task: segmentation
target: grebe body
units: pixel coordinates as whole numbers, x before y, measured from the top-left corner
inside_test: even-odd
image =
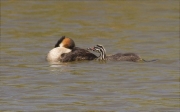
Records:
[[[138,54],[132,53],[123,53],[125,54],[121,53],[119,53],[105,57],[108,59],[106,60],[111,60],[124,61],[131,61],[136,62],[141,60],[140,56],[136,55]]]
[[[87,50],[77,47],[75,47],[75,44],[73,40],[67,37],[64,36],[60,38],[55,45],[55,46],[52,50],[51,49],[47,55],[47,61],[52,62],[59,62],[57,61],[64,62],[76,61],[85,60],[92,60],[97,58],[97,56]]]
[[[94,51],[99,53],[100,54],[98,58],[96,59],[99,60],[106,60],[121,61],[129,61],[136,62],[142,60],[137,54],[133,53],[119,53],[112,55],[107,56],[106,53],[106,51],[104,47],[102,46],[104,45],[97,45],[92,48],[88,48],[88,50]]]
[[[93,60],[97,58],[97,56],[86,50],[78,47],[74,47],[71,52],[67,53],[63,53],[61,56],[62,59],[59,61],[64,62],[76,61],[87,60]]]

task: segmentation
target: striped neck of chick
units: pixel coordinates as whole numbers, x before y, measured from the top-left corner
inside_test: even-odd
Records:
[[[105,48],[101,45],[97,44],[99,45],[97,45],[92,48],[88,48],[88,50],[91,50],[99,53],[100,54],[98,58],[96,59],[99,60],[106,60],[106,52]]]

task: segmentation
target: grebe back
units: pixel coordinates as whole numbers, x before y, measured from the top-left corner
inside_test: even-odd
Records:
[[[88,48],[88,50],[94,51],[99,53],[100,54],[98,58],[96,59],[99,60],[107,60],[122,61],[128,61],[137,62],[142,60],[143,61],[147,61],[141,58],[141,57],[134,53],[119,53],[112,55],[107,56],[106,53],[106,51],[104,47],[102,46],[104,45],[97,45],[92,48]],[[155,60],[150,60],[153,61]],[[147,62],[149,62],[148,60]]]

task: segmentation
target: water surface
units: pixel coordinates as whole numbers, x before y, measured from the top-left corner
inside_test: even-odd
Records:
[[[61,111],[65,112],[74,111],[83,111],[87,112],[98,111],[127,112],[143,112],[145,111],[152,112],[156,111],[161,112],[178,112],[179,108],[179,46],[179,1],[138,1],[54,1],[39,1],[31,0],[27,1],[13,0],[1,0],[1,65],[0,69],[1,73],[0,78],[0,110],[5,111]],[[97,44],[104,44],[108,54],[113,54],[119,52],[134,52],[138,54],[143,58],[147,60],[155,59],[159,59],[159,61],[148,63],[120,62],[108,61],[104,63],[96,61],[89,61],[62,63],[51,65],[44,59],[49,50],[52,49],[58,39],[64,35],[73,39],[78,47],[85,48],[93,46]]]

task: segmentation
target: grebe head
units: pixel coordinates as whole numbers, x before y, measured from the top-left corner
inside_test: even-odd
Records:
[[[104,47],[102,47],[104,46],[99,44],[97,45],[92,48],[88,48],[88,50],[94,51],[100,53],[100,57],[99,55],[98,60],[105,60],[106,56],[106,51]]]
[[[75,46],[75,45],[74,41],[70,38],[63,36],[57,41],[56,45],[55,43],[55,48],[58,47],[64,47],[69,49],[73,49]]]
[[[58,42],[54,45],[56,46],[51,50],[49,52],[47,56],[47,60],[51,62],[56,62],[62,59],[62,55],[65,53],[68,53],[72,51],[72,50],[75,46],[75,44],[73,40],[67,37],[63,36],[57,41]]]

